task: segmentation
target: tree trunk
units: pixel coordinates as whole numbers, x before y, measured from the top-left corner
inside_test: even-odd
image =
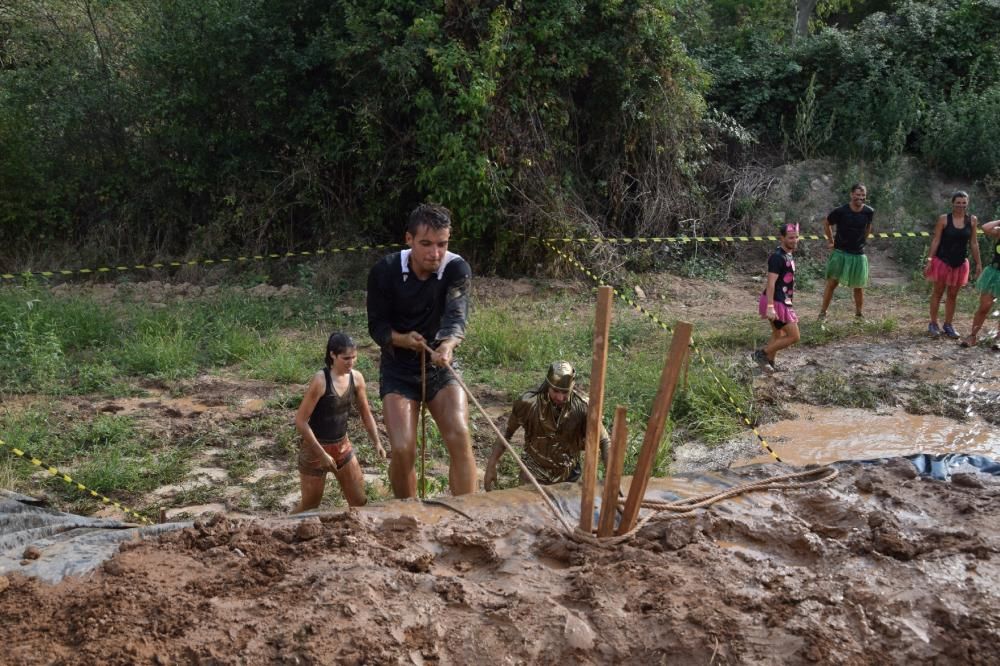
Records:
[[[808,36],[808,26],[809,20],[819,0],[796,0],[796,12],[794,36],[797,38]]]

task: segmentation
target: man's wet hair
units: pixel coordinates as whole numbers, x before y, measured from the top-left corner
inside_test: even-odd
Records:
[[[960,190],[952,192],[951,199],[952,204],[958,198],[969,198],[968,192]]]
[[[860,189],[864,189],[867,193],[867,186],[862,182],[857,182],[852,184],[849,191],[852,193]]]
[[[410,214],[406,228],[406,232],[414,237],[421,226],[427,226],[429,230],[437,231],[451,228],[451,215],[449,210],[443,206],[436,204],[425,203],[417,206]]]
[[[341,332],[335,332],[329,337],[326,350],[325,363],[328,367],[332,365],[331,355],[338,356],[350,349],[355,349],[357,345],[351,337],[345,333]]]

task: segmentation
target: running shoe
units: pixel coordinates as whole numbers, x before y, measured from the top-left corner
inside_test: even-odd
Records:
[[[946,336],[950,339],[957,339],[960,337],[951,324],[946,323],[943,327],[943,331]]]
[[[753,361],[757,363],[762,369],[767,369],[773,371],[774,367],[772,362],[768,358],[764,350],[760,349],[753,352],[752,357]]]
[[[928,327],[928,335],[932,338],[939,338],[941,334],[941,330],[937,324],[932,322]]]

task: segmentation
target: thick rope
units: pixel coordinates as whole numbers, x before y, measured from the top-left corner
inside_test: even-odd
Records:
[[[829,482],[839,476],[839,471],[829,466],[819,468],[802,472],[776,476],[734,487],[718,493],[702,495],[670,502],[654,500],[644,500],[641,506],[655,511],[640,520],[632,530],[619,536],[604,538],[598,538],[577,528],[569,535],[575,541],[601,547],[616,546],[632,540],[643,527],[652,522],[659,522],[694,515],[698,509],[745,493],[785,489],[799,489]],[[806,479],[825,473],[822,478],[793,482],[789,482],[798,479]]]
[[[426,498],[426,479],[425,475],[426,455],[426,368],[425,361],[426,353],[424,349],[420,349],[421,378],[421,403],[420,407],[421,435],[420,470],[419,491],[419,495],[422,500]]]
[[[485,418],[507,450],[514,458],[526,476],[542,496],[546,504],[556,518],[561,522],[567,533],[572,533],[573,528],[567,520],[565,516],[552,501],[548,495],[498,428],[468,387],[450,364],[445,361],[444,366],[449,370],[458,383]],[[429,352],[434,351],[424,343],[424,349]]]
[[[505,447],[540,494],[548,507],[563,526],[567,535],[575,541],[601,547],[616,546],[631,540],[647,524],[696,514],[697,509],[706,507],[723,500],[746,493],[765,490],[798,489],[829,482],[839,476],[839,471],[828,466],[802,472],[781,475],[737,486],[718,493],[707,494],[670,502],[644,500],[640,506],[655,511],[639,520],[634,528],[625,534],[606,538],[599,538],[571,526],[564,515],[527,467],[462,379],[447,361],[444,365],[449,370],[458,383],[482,414]],[[824,473],[822,478],[789,483],[796,479],[808,479]],[[624,498],[619,498],[618,506],[624,504]],[[429,352],[434,352],[425,344],[424,349]]]

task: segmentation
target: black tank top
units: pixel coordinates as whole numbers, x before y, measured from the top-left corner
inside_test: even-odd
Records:
[[[969,243],[971,236],[971,215],[965,215],[965,226],[959,229],[954,226],[952,214],[948,213],[946,225],[943,230],[939,245],[937,249],[936,256],[952,268],[960,267],[967,258]]]
[[[354,397],[355,387],[353,379],[353,370],[350,374],[348,386],[343,396],[338,396],[333,389],[330,368],[326,367],[323,371],[325,379],[325,393],[318,401],[309,419],[309,425],[318,440],[322,442],[336,442],[344,438],[347,433],[347,420]]]

